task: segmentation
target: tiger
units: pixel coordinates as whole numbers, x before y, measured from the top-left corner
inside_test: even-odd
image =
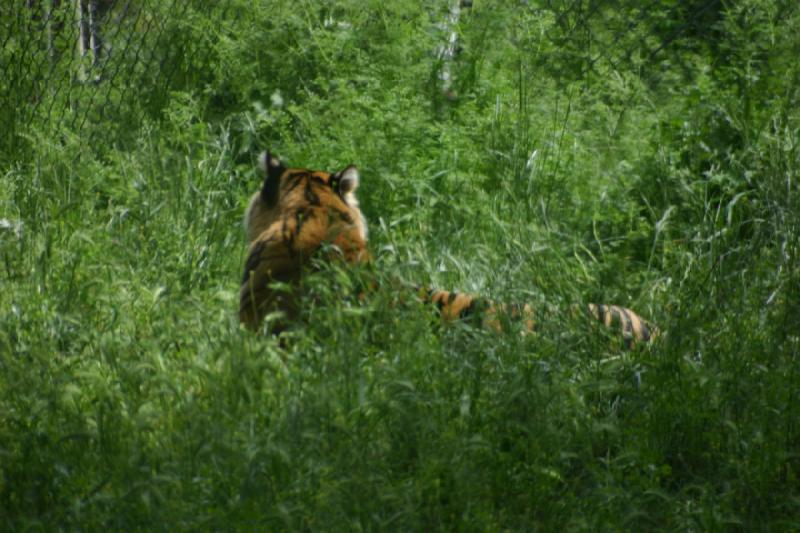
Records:
[[[248,247],[240,293],[239,317],[242,324],[250,330],[257,330],[267,314],[277,312],[290,321],[298,317],[302,295],[298,294],[302,273],[312,262],[312,258],[326,252],[325,260],[339,260],[349,265],[370,264],[372,259],[368,249],[368,228],[356,195],[360,182],[360,174],[356,166],[351,164],[336,173],[287,166],[267,150],[260,155],[258,165],[263,176],[262,187],[251,196],[245,211],[244,226]],[[451,322],[479,315],[483,326],[502,333],[504,326],[503,316],[521,323],[524,331],[534,331],[536,327],[533,307],[528,304],[503,304],[471,294],[439,289],[418,288],[416,292],[422,301],[434,305],[443,321]],[[626,345],[649,342],[656,337],[658,330],[629,308],[613,305],[587,304],[581,308],[600,323],[621,333]],[[284,330],[284,320],[277,320],[270,325],[273,334]]]

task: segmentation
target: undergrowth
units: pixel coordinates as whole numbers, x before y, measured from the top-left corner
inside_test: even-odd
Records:
[[[797,9],[780,0],[711,3],[702,13],[710,34],[691,26],[692,3],[651,13],[553,11],[537,2],[502,5],[474,2],[457,24],[461,51],[454,61],[454,96],[442,97],[437,77],[445,2],[230,2],[191,5],[166,31],[192,46],[175,63],[176,81],[127,92],[124,111],[68,128],[42,119],[14,126],[0,170],[0,523],[4,529],[89,529],[652,530],[796,530],[800,513],[800,423],[795,396],[800,388],[800,166]],[[316,296],[284,340],[247,332],[237,324],[238,288],[245,248],[241,219],[247,198],[259,185],[254,158],[267,146],[292,165],[334,170],[354,162],[361,171],[360,201],[369,223],[374,264],[364,273],[327,267],[310,278]],[[541,319],[535,335],[493,334],[468,323],[446,327],[406,289],[417,283],[533,302]],[[612,335],[568,313],[571,303],[592,301],[625,305],[656,322],[664,334],[651,346],[624,352]],[[365,299],[355,298],[364,275],[378,281]],[[2,58],[11,57],[14,38],[8,38]]]

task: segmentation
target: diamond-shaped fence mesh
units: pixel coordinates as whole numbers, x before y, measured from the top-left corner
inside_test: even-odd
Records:
[[[266,4],[220,0],[6,0],[0,3],[0,159],[11,161],[29,131],[68,131],[88,138],[94,135],[124,134],[147,116],[154,116],[165,106],[172,90],[200,90],[203,73],[213,69],[213,58],[197,43],[198,29],[210,24],[213,29],[230,21],[235,6],[246,11],[264,9]],[[533,68],[546,70],[559,78],[569,79],[620,68],[637,69],[651,65],[680,39],[707,33],[719,16],[721,0],[687,0],[679,2],[620,0],[542,0],[538,2],[522,1],[505,6],[516,11],[523,22],[525,13],[544,23],[545,32],[521,33],[519,39],[543,40],[548,46],[530,45],[531,49],[550,51],[533,58]],[[425,3],[442,27],[442,44],[430,53],[432,60],[440,62],[440,79],[446,93],[458,87],[459,12],[468,17],[474,2],[467,0],[442,0]],[[299,12],[310,19],[325,17],[319,13],[331,9],[331,2],[288,2],[277,0],[285,12]]]
[[[88,123],[130,124],[162,106],[174,83],[185,77],[176,71],[186,67],[187,33],[180,31],[190,11],[211,9],[218,1],[198,2],[189,0],[9,0],[0,6],[0,120],[5,131],[0,138],[0,153],[12,154],[21,136],[32,127],[40,129],[66,129],[80,134]]]

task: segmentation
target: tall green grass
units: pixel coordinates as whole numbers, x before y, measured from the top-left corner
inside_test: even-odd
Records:
[[[191,12],[173,29],[202,53],[203,72],[184,72],[176,86],[150,98],[141,122],[87,124],[81,132],[30,124],[3,161],[0,195],[0,521],[4,529],[360,529],[789,530],[798,527],[800,418],[795,405],[800,388],[798,128],[796,9],[772,1],[751,1],[719,10],[712,37],[687,36],[667,59],[597,62],[587,71],[582,40],[559,47],[565,21],[536,6],[476,4],[460,21],[463,50],[455,65],[458,100],[443,100],[436,87],[437,22],[445,6],[407,2],[237,2]],[[328,267],[308,279],[315,295],[286,342],[240,330],[235,312],[245,247],[241,219],[247,197],[259,186],[254,157],[268,146],[292,164],[334,170],[355,162],[362,172],[361,203],[368,219],[375,264],[363,273]],[[446,327],[402,287],[426,284],[534,302],[542,317],[537,335],[498,335],[466,324]],[[566,312],[581,300],[624,304],[653,319],[665,334],[650,348],[624,352],[612,336]],[[672,24],[634,29],[644,42],[663,42]],[[365,301],[354,297],[365,276],[379,283]]]

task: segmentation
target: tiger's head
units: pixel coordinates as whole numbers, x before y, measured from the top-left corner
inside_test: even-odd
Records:
[[[264,231],[290,212],[306,209],[325,207],[348,214],[361,239],[366,242],[368,233],[365,219],[361,210],[355,193],[359,185],[360,176],[356,166],[350,165],[336,173],[300,168],[290,168],[285,166],[282,161],[266,150],[259,156],[259,166],[264,178],[262,188],[252,195],[245,213],[244,224],[248,245],[254,242]]]

